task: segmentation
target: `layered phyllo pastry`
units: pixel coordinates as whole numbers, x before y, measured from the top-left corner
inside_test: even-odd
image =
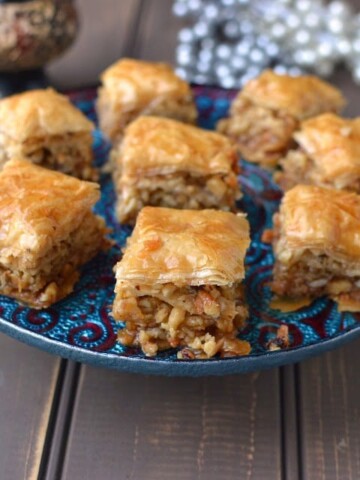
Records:
[[[315,76],[302,76],[294,77],[286,75],[279,75],[270,70],[266,70],[258,77],[248,82],[239,93],[232,104],[229,118],[220,121],[217,128],[220,132],[225,134],[237,142],[241,154],[247,161],[259,163],[263,167],[272,168],[277,165],[278,160],[285,155],[287,151],[293,144],[292,135],[302,121],[325,112],[339,112],[345,104],[344,98],[339,90]]]
[[[274,217],[273,239],[272,239],[275,261],[271,287],[274,293],[281,297],[300,298],[306,297],[311,299],[327,295],[339,302],[339,309],[360,311],[360,197],[354,193],[321,187],[299,185],[288,191],[283,198],[279,212]]]
[[[79,276],[79,268],[98,253],[102,249],[107,247],[107,240],[103,237],[107,231],[103,220],[92,212],[92,208],[99,198],[99,186],[95,183],[86,182],[67,175],[40,167],[24,159],[12,159],[6,163],[0,174],[0,293],[9,296],[38,309],[47,307],[71,293]]]
[[[156,63],[124,58],[107,68],[101,76],[102,84],[98,91],[97,111],[101,130],[114,142],[121,138],[126,125],[141,115],[149,115],[173,118],[183,122],[194,123],[198,116],[189,84],[176,75],[172,67],[164,63]]]
[[[237,338],[239,329],[245,325],[248,314],[242,283],[245,274],[244,257],[250,242],[249,225],[244,215],[212,210],[181,210],[151,207],[145,207],[139,214],[134,231],[127,244],[123,258],[115,267],[116,281],[113,315],[116,321],[124,322],[124,327],[119,330],[118,339],[123,345],[140,347],[146,356],[153,356],[163,349],[178,348],[178,359],[210,358],[217,354],[225,357],[247,354],[251,350],[248,343]]]
[[[113,151],[112,156],[114,182],[118,197],[116,209],[118,221],[125,223],[134,223],[138,213],[145,205],[168,207],[182,209],[196,209],[213,208],[231,211],[236,209],[236,201],[240,196],[237,176],[239,169],[236,149],[227,137],[173,120],[156,117],[140,117],[128,126],[120,146]]]
[[[360,118],[352,119],[342,118],[333,114],[324,114],[303,122],[298,130],[293,134],[296,142],[296,147],[290,150],[284,158],[280,160],[281,171],[275,173],[275,180],[285,191],[298,184],[310,184],[354,191],[360,194]]]
[[[84,179],[91,180],[97,180],[97,173],[93,166],[92,133],[94,125],[82,112],[73,105],[67,97],[56,92],[52,89],[34,90],[14,95],[0,100],[0,168],[9,160],[17,156],[26,157],[35,164]]]

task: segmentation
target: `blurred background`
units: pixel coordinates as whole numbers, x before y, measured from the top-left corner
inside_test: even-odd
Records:
[[[11,0],[0,0],[0,71],[4,70],[1,54],[12,58],[12,67],[31,52],[33,37],[41,31],[43,46],[35,51],[39,59],[46,45],[49,49],[48,56],[51,61],[46,68],[50,83],[60,89],[71,89],[96,85],[101,71],[121,56],[130,56],[151,60],[163,60],[176,65],[179,74],[193,83],[215,85],[226,88],[239,88],[265,68],[272,67],[279,73],[299,74],[303,72],[311,72],[330,80],[346,89],[351,96],[355,95],[360,81],[360,5],[359,0],[216,0],[93,0],[39,0],[15,2]],[[40,9],[51,4],[59,10],[56,14],[49,12],[40,23],[36,11],[23,13],[23,21],[9,15],[9,9]],[[77,12],[78,22],[68,10],[72,8]],[[355,114],[354,106],[350,105],[346,114]],[[9,47],[13,41],[17,48]],[[29,34],[28,23],[33,28]],[[48,40],[52,35],[51,47]]]

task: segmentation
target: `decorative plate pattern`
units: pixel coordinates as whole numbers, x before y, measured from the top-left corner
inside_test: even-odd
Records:
[[[113,299],[114,279],[112,268],[121,255],[121,249],[132,230],[127,226],[118,225],[115,219],[113,207],[115,197],[110,175],[103,174],[101,180],[102,197],[96,208],[97,212],[106,218],[107,223],[113,230],[113,237],[118,245],[108,253],[99,255],[83,268],[81,279],[71,295],[49,309],[38,311],[21,306],[16,301],[0,295],[0,330],[23,341],[68,358],[122,370],[173,375],[193,375],[222,374],[254,370],[292,362],[331,348],[360,334],[360,315],[337,312],[336,304],[324,298],[318,300],[294,313],[282,313],[269,307],[271,295],[267,284],[271,276],[273,261],[271,247],[261,242],[262,229],[270,226],[272,215],[277,209],[282,193],[272,181],[270,174],[251,164],[242,161],[242,173],[239,179],[244,195],[238,206],[247,212],[251,226],[252,242],[247,257],[246,293],[250,309],[250,318],[247,326],[239,334],[240,338],[248,340],[252,347],[252,353],[245,357],[191,361],[177,360],[175,350],[164,351],[154,358],[147,358],[137,349],[124,347],[116,342],[116,333],[120,326],[109,316]],[[213,128],[216,121],[227,113],[232,92],[204,87],[194,87],[200,118],[200,125],[206,128]],[[291,346],[288,350],[269,352],[266,348],[268,341],[275,337],[277,329],[282,324],[288,324]],[[90,118],[95,120],[94,103],[94,90],[70,94],[71,99]],[[94,148],[98,167],[105,163],[110,147],[98,129],[94,135]]]

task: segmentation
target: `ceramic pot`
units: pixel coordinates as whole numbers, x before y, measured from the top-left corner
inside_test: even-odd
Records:
[[[0,72],[15,72],[38,69],[64,52],[73,42],[77,33],[78,21],[76,10],[71,0],[38,0],[10,2],[0,1]]]

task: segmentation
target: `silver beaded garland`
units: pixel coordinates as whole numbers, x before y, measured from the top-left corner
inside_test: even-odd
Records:
[[[311,72],[324,77],[331,75],[337,63],[342,63],[350,69],[356,83],[360,84],[360,13],[356,13],[344,0],[334,0],[329,3],[321,0],[174,0],[173,11],[175,16],[188,20],[189,26],[180,30],[178,34],[178,46],[176,51],[177,71],[183,78],[202,84],[216,84],[228,88],[238,88],[257,75],[265,68],[272,68],[280,74],[298,75],[305,72]]]

